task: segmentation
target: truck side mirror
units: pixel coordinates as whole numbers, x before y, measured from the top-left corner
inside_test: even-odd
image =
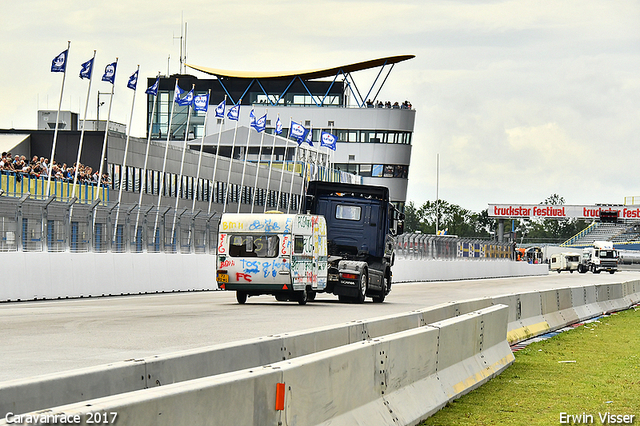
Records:
[[[397,227],[397,235],[402,235],[404,232],[404,225],[405,215],[404,213],[400,213],[398,216]]]

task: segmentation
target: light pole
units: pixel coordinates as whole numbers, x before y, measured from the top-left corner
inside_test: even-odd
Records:
[[[98,91],[97,100],[97,113],[96,126],[95,130],[98,131],[99,131],[99,109],[103,104],[104,106],[104,102],[100,102],[100,96],[102,95],[106,95],[111,96],[111,92],[102,92]]]

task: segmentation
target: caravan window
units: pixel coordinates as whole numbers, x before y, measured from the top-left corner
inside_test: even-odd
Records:
[[[229,250],[229,256],[234,257],[250,257],[273,258],[278,256],[279,238],[277,235],[230,235]]]

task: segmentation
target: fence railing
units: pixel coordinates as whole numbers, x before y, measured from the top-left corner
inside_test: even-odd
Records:
[[[502,243],[466,238],[462,238],[451,236],[442,236],[411,233],[401,235],[396,238],[396,257],[401,259],[418,260],[458,260],[469,259],[474,260],[487,259],[514,259],[514,247],[512,243]]]
[[[103,204],[98,200],[90,204],[79,204],[75,202],[60,202],[53,199],[43,200],[32,199],[27,194],[21,198],[0,196],[0,252],[17,251],[36,252],[40,251],[57,252],[69,251],[74,253],[93,252],[139,253],[144,252],[189,253],[215,254],[219,213],[208,214],[198,211],[193,212],[189,209],[175,209],[167,207],[121,205],[119,213],[116,206],[109,204]]]
[[[5,171],[0,171],[0,189],[8,196],[15,196],[19,197],[25,194],[30,194],[31,198],[41,200],[46,199],[47,185],[48,180],[46,176],[31,176],[27,174]],[[100,198],[109,202],[109,189],[107,185],[103,185],[100,191],[96,183],[82,182],[78,182],[75,186],[75,196],[79,204],[86,203],[90,203],[96,199]],[[71,198],[74,193],[74,186],[73,181],[69,179],[61,180],[52,179],[50,183],[49,195],[59,201],[67,200]]]

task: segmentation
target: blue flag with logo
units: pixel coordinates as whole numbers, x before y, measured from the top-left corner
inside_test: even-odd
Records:
[[[208,109],[209,99],[209,95],[207,92],[206,94],[202,94],[194,96],[193,105],[195,111],[201,111],[206,112]]]
[[[250,118],[250,127],[251,127],[255,128],[256,122],[256,118],[254,112],[254,110],[252,109],[249,116]]]
[[[131,75],[127,84],[127,87],[135,91],[136,90],[139,72],[139,70],[135,70],[137,71],[132,75]]]
[[[193,102],[194,96],[194,92],[192,88],[185,96],[181,98],[179,97],[176,99],[176,103],[181,106],[190,106]]]
[[[254,128],[258,133],[264,131],[266,128],[267,115],[266,113],[261,117],[259,118],[255,121]]]
[[[82,64],[81,67],[82,67],[79,75],[81,79],[90,79],[92,74],[92,70],[94,61],[94,57],[88,61]]]
[[[322,147],[326,147],[334,151],[336,150],[337,137],[332,134],[328,133],[329,132],[322,131],[320,141],[320,146]]]
[[[153,85],[148,88],[145,92],[145,94],[151,95],[153,96],[157,96],[159,84],[159,77],[158,77]]]
[[[305,137],[304,139],[306,143],[313,147],[312,136],[312,129],[309,129],[306,133]]]
[[[65,72],[68,53],[68,49],[61,53],[53,59],[51,68],[51,72]]]
[[[281,121],[279,116],[278,118],[275,126],[275,130],[276,134],[280,135],[281,134],[283,130],[283,126]]]
[[[177,103],[185,92],[185,91],[180,88],[176,82],[175,94],[174,97],[174,102],[176,102]]]
[[[298,123],[291,121],[291,124],[289,134],[299,145],[304,141],[307,133],[307,131],[304,126]]]
[[[237,121],[239,120],[240,108],[240,104],[237,104],[232,107],[228,110],[227,117],[231,120]]]
[[[220,118],[224,118],[226,104],[226,100],[222,100],[217,106],[215,112],[216,117]]]
[[[105,71],[103,77],[102,76],[102,81],[110,82],[111,84],[115,84],[115,80],[116,72],[117,62],[112,62],[114,63],[109,64],[105,67]]]

